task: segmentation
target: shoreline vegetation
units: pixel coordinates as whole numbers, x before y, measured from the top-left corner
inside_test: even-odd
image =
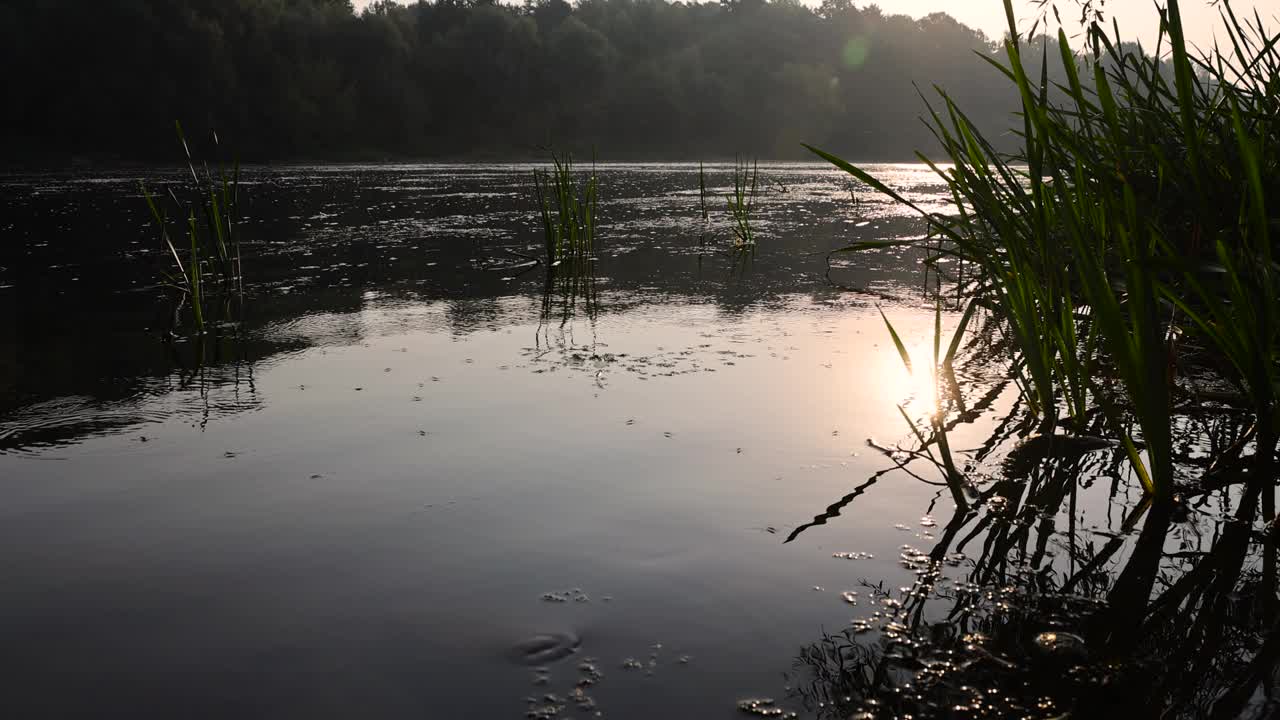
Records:
[[[1222,4],[1223,26],[1234,52],[1192,56],[1185,42],[1177,0],[1161,11],[1160,45],[1169,44],[1169,62],[1128,51],[1098,22],[1089,29],[1093,58],[1082,63],[1061,30],[1057,48],[1068,83],[1057,88],[1067,101],[1051,101],[1046,64],[1037,83],[1023,64],[1025,48],[1010,1],[1004,0],[1010,26],[1005,65],[989,60],[1019,89],[1025,149],[1012,155],[998,152],[944,88],[930,107],[931,127],[947,155],[945,166],[919,155],[947,185],[953,201],[951,213],[928,212],[860,168],[809,144],[805,148],[920,215],[929,227],[925,238],[856,243],[843,252],[906,246],[924,249],[927,268],[1002,319],[1012,340],[1014,375],[1041,434],[1082,431],[1099,418],[1123,445],[1147,493],[1161,505],[1173,500],[1176,490],[1170,435],[1177,392],[1195,395],[1195,385],[1216,379],[1230,384],[1255,415],[1256,477],[1271,482],[1280,407],[1280,271],[1274,258],[1277,218],[1270,215],[1280,204],[1280,151],[1274,140],[1280,127],[1280,36],[1269,36],[1262,21],[1240,21],[1227,1]],[[942,271],[944,261],[955,261],[958,271]]]
[[[931,553],[903,552],[919,579],[899,600],[885,593],[887,647],[857,641],[858,628],[813,644],[799,659],[822,678],[805,698],[846,698],[834,712],[869,718],[884,710],[961,718],[981,710],[993,716],[1089,716],[1264,717],[1277,709],[1273,695],[1280,640],[1277,610],[1277,447],[1280,429],[1280,216],[1280,41],[1259,16],[1241,17],[1221,2],[1223,45],[1199,56],[1188,49],[1177,0],[1160,9],[1161,35],[1153,57],[1122,47],[1119,27],[1093,22],[1082,58],[1061,31],[1054,49],[1020,38],[1011,1],[1004,0],[1010,31],[998,69],[1020,96],[1022,150],[1011,154],[996,150],[954,97],[938,86],[927,111],[945,163],[920,155],[946,184],[953,202],[945,212],[927,211],[865,170],[812,145],[810,151],[918,214],[929,226],[923,238],[856,243],[845,252],[875,252],[907,246],[924,252],[940,317],[943,302],[967,309],[942,364],[940,320],[934,332],[937,404],[923,425],[903,412],[919,447],[885,455],[931,463],[957,502],[954,514]],[[975,306],[984,318],[965,345],[993,337],[1018,391],[1011,457],[992,478],[958,472],[948,448],[947,431],[966,416],[964,391],[949,366]],[[1128,508],[1124,528],[1137,536],[1127,557],[1119,558],[1120,543],[1076,555],[1076,498],[1089,477],[1081,458],[1108,446],[1116,448],[1111,476],[1142,487],[1142,500]],[[940,562],[969,525],[994,532],[971,574],[973,598],[943,592]],[[1071,570],[1041,564],[1053,521],[1068,500]],[[1210,548],[1179,557],[1166,546],[1199,517],[1217,517]],[[953,605],[942,621],[922,620],[929,601]],[[1050,82],[1046,64],[1055,53],[1066,81]],[[908,370],[912,363],[887,316],[886,326]],[[1194,430],[1208,416],[1230,427],[1224,443],[1215,426]],[[999,445],[1003,424],[978,455]],[[1039,536],[1029,563],[1026,553],[1032,534]],[[1038,73],[1027,62],[1040,54]]]

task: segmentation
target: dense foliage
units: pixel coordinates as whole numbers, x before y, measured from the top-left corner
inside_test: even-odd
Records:
[[[1280,38],[1258,18],[1242,22],[1224,1],[1224,34],[1232,51],[1193,55],[1186,44],[1177,0],[1161,13],[1161,44],[1171,48],[1167,63],[1126,49],[1100,23],[1089,27],[1093,56],[1080,60],[1061,31],[1058,43],[1066,100],[1054,101],[1048,80],[1031,74],[1023,59],[1029,49],[1011,38],[1002,70],[1021,95],[1024,149],[1011,157],[998,152],[952,97],[943,93],[931,120],[951,164],[934,168],[957,200],[958,214],[926,212],[861,170],[826,152],[816,152],[922,214],[930,224],[930,238],[860,244],[860,248],[938,243],[930,262],[958,259],[975,270],[970,292],[1003,314],[1017,347],[1016,371],[1029,406],[1049,432],[1064,413],[1077,431],[1102,415],[1114,426],[1126,408],[1141,431],[1145,452],[1124,432],[1120,433],[1144,486],[1158,499],[1169,500],[1176,491],[1172,420],[1177,393],[1196,395],[1207,374],[1222,373],[1239,391],[1238,402],[1256,411],[1257,477],[1271,481],[1280,428],[1280,309],[1273,229],[1280,190],[1280,149],[1275,142],[1280,105]],[[1099,378],[1099,367],[1112,368],[1124,395],[1116,398]],[[1005,0],[1011,29],[1016,26],[1011,5]]]
[[[822,697],[872,698],[877,712],[925,714],[939,707],[980,708],[1002,716],[1026,716],[1033,703],[1053,716],[1276,717],[1271,683],[1280,657],[1280,629],[1275,610],[1280,575],[1275,490],[1280,481],[1280,243],[1280,36],[1259,16],[1236,15],[1228,0],[1220,3],[1222,49],[1196,53],[1187,43],[1178,0],[1159,10],[1163,61],[1121,47],[1117,30],[1095,22],[1088,29],[1089,54],[1081,58],[1061,33],[1057,57],[1066,78],[1055,100],[1046,77],[1028,69],[1031,50],[1011,31],[1000,66],[1021,96],[1023,148],[1010,157],[994,149],[950,96],[934,97],[932,123],[950,163],[934,168],[957,202],[950,213],[929,212],[856,166],[816,148],[814,152],[921,214],[930,225],[929,237],[858,243],[849,249],[877,251],[899,244],[928,252],[927,264],[971,297],[969,308],[989,307],[1027,411],[1023,433],[1048,472],[1038,477],[1007,462],[1002,480],[986,487],[956,471],[947,442],[948,419],[967,415],[950,359],[965,328],[963,320],[944,362],[933,347],[941,401],[927,430],[915,430],[922,454],[940,468],[957,499],[957,510],[916,587],[904,588],[891,629],[951,643],[935,666],[919,661],[919,642],[877,647],[827,638],[805,656],[820,677],[836,679]],[[1030,526],[1044,521],[1049,530],[1067,498],[1074,514],[1081,455],[1117,441],[1146,497],[1124,523],[1142,530],[1128,555],[1098,588],[1090,607],[1064,612],[1116,551],[1078,553],[1072,537],[1070,573],[1055,575],[1064,565],[1008,562],[1028,550]],[[1024,517],[1008,524],[1008,542],[988,541],[971,577],[1005,586],[985,596],[1000,611],[987,617],[959,592],[945,623],[920,631],[924,593],[937,583],[937,561],[978,534],[962,529],[979,514],[968,506],[999,496],[984,522],[1022,502]],[[1232,521],[1215,534],[1209,549],[1178,555],[1195,560],[1180,568],[1170,549],[1182,523],[1200,523],[1217,500]],[[1020,616],[1018,593],[1003,575],[1011,564],[1038,569],[1026,603],[1070,619],[1081,634],[1041,633],[1038,612]],[[1018,673],[1040,661],[1026,649],[1062,648],[1063,639],[1077,644],[1069,673]],[[1204,417],[1229,418],[1242,429],[1227,443],[1215,444]],[[895,687],[887,662],[913,661],[915,688]],[[1011,2],[1005,1],[1010,29],[1017,27]],[[1036,556],[1049,544],[1042,534]]]
[[[917,90],[937,83],[976,112],[975,123],[1004,129],[1018,101],[1001,76],[970,53],[996,54],[988,38],[941,13],[917,20],[835,0],[812,9],[792,0],[732,0],[703,4],[652,0],[546,0],[506,5],[480,0],[437,0],[406,5],[383,1],[358,14],[347,0],[117,0],[95,3],[72,0],[0,2],[0,61],[8,69],[1,145],[10,159],[72,158],[172,158],[172,121],[181,120],[192,138],[207,137],[212,128],[250,159],[416,156],[536,155],[545,146],[599,146],[603,159],[725,157],[741,152],[767,158],[802,157],[801,140],[864,159],[906,159],[933,140],[920,122]]]

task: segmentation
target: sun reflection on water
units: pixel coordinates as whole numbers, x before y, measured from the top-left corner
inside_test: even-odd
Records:
[[[932,340],[918,339],[914,341],[904,337],[904,344],[911,359],[911,367],[909,371],[900,360],[891,344],[887,349],[881,346],[887,357],[877,379],[881,386],[880,393],[891,408],[895,405],[900,406],[914,422],[926,424],[939,409],[939,390],[937,386],[937,374],[934,366]]]

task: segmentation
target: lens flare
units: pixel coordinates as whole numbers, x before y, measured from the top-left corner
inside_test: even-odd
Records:
[[[867,61],[870,51],[870,44],[868,40],[865,36],[859,35],[851,38],[846,42],[841,53],[844,66],[848,69],[858,69]]]

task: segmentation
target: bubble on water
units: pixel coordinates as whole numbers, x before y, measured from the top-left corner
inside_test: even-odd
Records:
[[[924,515],[920,520],[920,525],[924,527],[937,527],[937,522],[933,517],[929,515]]]
[[[853,605],[857,605],[858,603],[857,597],[858,593],[854,591],[845,591],[841,593],[842,599],[847,603]]]
[[[858,551],[852,552],[839,552],[833,553],[833,558],[840,559],[851,560],[872,559],[875,557],[873,553]]]
[[[588,712],[596,709],[596,701],[586,693],[585,687],[581,686],[574,688],[569,694],[569,700],[573,702],[579,710]]]
[[[1085,640],[1081,636],[1070,633],[1057,631],[1039,633],[1033,640],[1033,644],[1039,654],[1048,659],[1073,661],[1082,660],[1087,657],[1087,648]]]
[[[987,499],[987,504],[990,512],[997,514],[1003,514],[1007,512],[1010,504],[1008,498],[998,495],[994,495]]]
[[[918,572],[927,571],[931,569],[934,565],[931,557],[919,550],[909,545],[904,545],[900,557],[900,565],[906,569]]]
[[[603,715],[597,708],[597,700],[588,694],[588,689],[603,677],[596,664],[596,659],[589,657],[584,659],[576,666],[580,676],[564,698],[554,694],[547,694],[540,700],[534,697],[525,698],[529,706],[525,716],[537,720],[552,720],[559,717],[569,704],[575,705],[580,711],[593,713],[596,718]],[[535,673],[538,679],[549,679],[550,671],[546,668],[536,668]]]
[[[738,701],[737,706],[739,710],[746,713],[763,717],[783,718],[785,720],[791,720],[798,718],[798,714],[778,707],[772,698],[752,698]]]
[[[590,602],[590,597],[580,588],[573,588],[563,591],[554,591],[545,593],[540,597],[544,602],[559,603],[565,603],[571,601],[581,603]]]
[[[530,720],[552,720],[558,717],[565,708],[565,705],[561,702],[556,702],[540,701],[535,698],[530,698],[530,706],[526,713],[526,717]],[[552,695],[550,697],[556,697]]]
[[[909,628],[901,623],[892,621],[884,624],[882,629],[888,633],[899,635],[904,635],[909,632]]]

